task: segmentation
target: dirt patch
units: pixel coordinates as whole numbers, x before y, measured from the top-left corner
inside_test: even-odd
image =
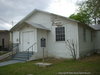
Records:
[[[11,60],[12,57],[10,56],[4,59],[0,60],[0,62],[2,62],[6,61]]]
[[[0,51],[0,55],[6,54],[8,52],[6,51]]]
[[[88,61],[86,62],[90,61],[89,62],[100,60],[100,54],[95,54],[93,55],[92,55],[82,59],[79,60],[82,61],[86,61],[84,62]]]
[[[44,59],[44,62],[47,62],[47,63],[53,63],[54,65],[55,63],[59,63],[67,60],[67,59],[63,59],[61,58],[61,59],[57,59],[57,58],[46,58]],[[36,62],[42,62],[43,60],[42,59],[33,60],[36,63]],[[69,60],[69,59],[68,60]]]

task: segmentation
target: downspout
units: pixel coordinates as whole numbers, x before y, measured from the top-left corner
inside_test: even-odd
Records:
[[[78,53],[77,51],[78,54],[76,58],[79,59],[80,57],[80,45],[79,40],[80,42],[79,33],[79,23],[77,23],[78,30],[77,31],[77,36],[78,34],[77,39],[77,44],[78,44],[77,49]]]
[[[18,53],[20,51],[21,39],[21,32],[19,30],[19,41],[18,45],[19,45],[18,49]]]
[[[94,37],[93,42],[93,44],[94,48],[93,48],[95,53],[96,51],[97,53],[96,46],[96,31],[94,31],[94,36],[91,37]]]

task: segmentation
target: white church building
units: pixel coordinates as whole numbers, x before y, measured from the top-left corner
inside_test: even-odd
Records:
[[[32,60],[42,58],[43,54],[45,58],[46,57],[63,58],[73,58],[72,53],[73,53],[70,46],[74,46],[71,48],[74,50],[75,50],[76,58],[80,58],[88,55],[98,50],[99,52],[100,48],[100,26],[96,28],[95,26],[93,27],[91,27],[85,24],[83,24],[75,20],[70,19],[63,16],[62,16],[47,12],[35,9],[34,11],[33,11],[19,22],[9,31],[11,31],[10,40],[13,44],[18,44],[19,48],[18,51],[19,53],[24,52],[33,52],[33,53],[29,58],[28,60]],[[45,47],[41,47],[41,38],[44,38],[45,40]],[[74,47],[74,49],[72,48]]]

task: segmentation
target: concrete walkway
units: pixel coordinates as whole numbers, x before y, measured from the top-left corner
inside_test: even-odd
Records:
[[[15,60],[11,60],[3,62],[2,63],[1,61],[0,66],[5,66],[11,64],[22,62],[26,62],[25,61]]]

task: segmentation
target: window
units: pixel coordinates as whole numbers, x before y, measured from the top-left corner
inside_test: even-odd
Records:
[[[91,43],[93,40],[93,31],[91,31]]]
[[[83,40],[86,41],[86,29],[84,27],[83,32]]]
[[[56,41],[65,41],[65,27],[57,27],[56,30]]]

